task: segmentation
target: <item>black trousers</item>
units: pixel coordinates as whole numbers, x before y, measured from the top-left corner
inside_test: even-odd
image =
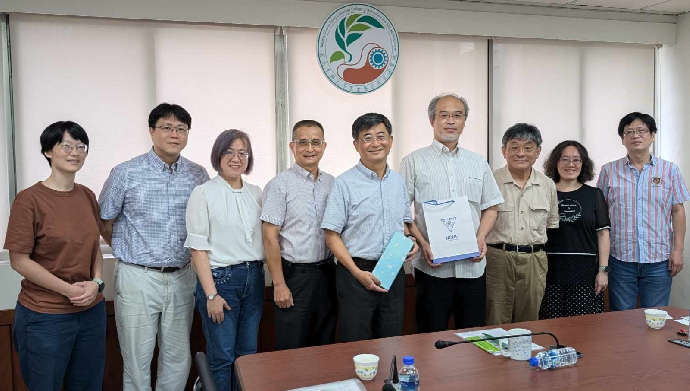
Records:
[[[404,269],[401,268],[390,289],[387,293],[374,292],[367,289],[343,266],[339,263],[336,270],[336,282],[339,312],[339,342],[347,342],[402,335],[403,327],[405,280],[404,275]],[[363,271],[372,271],[377,261],[370,261],[354,258],[355,262]]]
[[[283,259],[283,270],[286,284],[292,293],[294,306],[281,309],[274,304],[276,350],[280,350],[335,343],[337,307],[335,284],[335,264],[332,258],[315,264],[293,264]]]
[[[486,290],[486,279],[485,274],[478,278],[440,278],[429,275],[417,269],[415,273],[416,297],[416,320],[418,331],[424,333],[448,330],[450,317],[453,314],[456,329],[483,326],[485,322]]]

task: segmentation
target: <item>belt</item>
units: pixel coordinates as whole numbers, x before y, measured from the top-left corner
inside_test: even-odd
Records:
[[[320,271],[325,270],[334,266],[334,258],[332,254],[331,256],[321,261],[309,263],[294,263],[282,258],[281,259],[284,267],[294,270],[303,270],[301,271],[313,270]]]
[[[356,266],[362,270],[372,272],[377,264],[378,260],[368,260],[360,258],[357,258],[353,257],[352,259]]]
[[[178,271],[181,269],[185,268],[188,264],[185,265],[181,267],[157,267],[141,265],[133,263],[126,263],[125,261],[125,264],[134,266],[148,270],[154,270],[163,273],[170,273]]]
[[[542,251],[544,250],[545,246],[544,244],[522,245],[511,244],[505,243],[498,243],[494,244],[487,244],[487,246],[499,249],[510,252],[525,253],[532,253]]]

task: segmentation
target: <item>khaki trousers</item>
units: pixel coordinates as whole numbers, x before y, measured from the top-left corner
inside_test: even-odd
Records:
[[[531,253],[521,253],[505,251],[488,246],[486,270],[486,287],[487,291],[486,314],[486,325],[494,325],[537,320],[542,299],[544,294],[548,264],[546,253],[542,251]]]
[[[177,271],[165,273],[132,265],[118,261],[115,268],[115,320],[123,362],[123,391],[151,391],[151,363],[156,341],[159,349],[156,386],[155,391],[184,391],[192,362],[190,350],[190,336],[194,307],[194,291],[196,276],[190,264]]]

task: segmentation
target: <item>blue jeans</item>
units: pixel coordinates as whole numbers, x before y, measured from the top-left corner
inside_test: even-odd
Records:
[[[13,336],[19,359],[22,376],[28,389],[44,391],[49,390],[102,390],[105,362],[105,344],[106,322],[105,300],[85,311],[67,314],[50,314],[36,312],[25,307],[18,302],[15,309]]]
[[[645,308],[668,305],[671,290],[672,278],[668,269],[669,261],[653,263],[624,262],[610,256],[609,261],[610,270],[609,275],[609,294],[610,310],[615,311],[632,309],[636,308],[637,296],[641,294],[641,307]]]
[[[239,389],[234,372],[234,362],[236,358],[246,355],[256,353],[259,325],[262,313],[264,297],[264,276],[263,261],[252,261],[226,267],[211,269],[217,293],[227,302],[231,310],[224,310],[224,320],[220,324],[214,323],[208,316],[206,296],[200,282],[197,282],[196,293],[196,307],[202,318],[202,328],[207,342],[206,353],[214,381],[218,390],[226,391]]]

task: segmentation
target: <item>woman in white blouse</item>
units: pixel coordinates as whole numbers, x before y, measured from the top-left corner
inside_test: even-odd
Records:
[[[196,307],[202,317],[202,326],[207,344],[206,353],[215,383],[218,390],[238,390],[238,384],[234,376],[233,365],[235,358],[256,352],[258,332],[264,297],[263,251],[260,215],[261,211],[261,188],[243,181],[242,174],[250,174],[253,164],[253,157],[250,139],[246,133],[238,130],[226,130],[217,137],[211,153],[211,162],[218,175],[206,183],[195,188],[190,197],[186,211],[187,238],[184,246],[191,248],[193,265],[198,277],[196,292]]]

